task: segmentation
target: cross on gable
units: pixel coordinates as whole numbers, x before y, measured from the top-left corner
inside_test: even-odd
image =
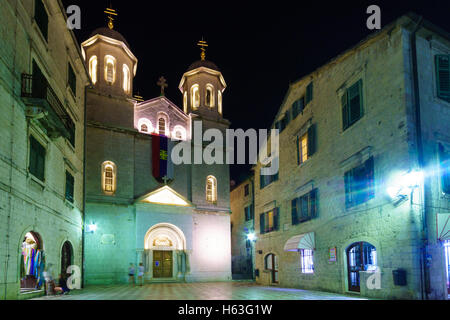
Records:
[[[161,87],[161,96],[162,96],[166,95],[164,93],[164,89],[169,86],[168,85],[165,78],[162,76],[158,79],[157,85]]]

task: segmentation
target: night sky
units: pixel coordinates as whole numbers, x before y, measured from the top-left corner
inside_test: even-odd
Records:
[[[287,91],[289,83],[301,78],[360,41],[374,31],[366,29],[366,21],[369,16],[366,12],[367,7],[373,3],[381,7],[382,27],[409,11],[417,13],[450,33],[450,0],[406,1],[293,1],[289,2],[275,1],[186,1],[184,5],[169,1],[115,0],[95,0],[87,1],[63,0],[64,7],[74,4],[80,5],[82,15],[81,30],[74,30],[79,43],[87,39],[93,30],[99,27],[106,27],[107,21],[104,9],[111,4],[119,12],[114,28],[125,37],[138,60],[137,74],[134,80],[134,94],[138,93],[147,100],[159,95],[161,89],[155,84],[161,75],[167,79],[169,86],[166,90],[166,96],[182,108],[182,98],[178,85],[183,74],[191,63],[200,59],[200,51],[196,44],[203,37],[209,44],[206,59],[214,62],[220,69],[228,86],[224,93],[223,102],[224,117],[231,121],[231,128],[269,128]],[[231,178],[239,182],[248,172],[249,166],[235,165],[231,167]]]

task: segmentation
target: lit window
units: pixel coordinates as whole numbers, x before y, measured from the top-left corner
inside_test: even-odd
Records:
[[[130,78],[130,72],[128,66],[124,64],[123,67],[123,88],[125,92],[125,93],[129,93],[131,88],[130,83],[131,83]]]
[[[212,176],[208,176],[206,182],[206,199],[208,202],[213,203],[217,201],[217,182],[216,178]]]
[[[308,128],[308,132],[301,136],[297,136],[297,164],[301,164],[307,161],[316,151],[316,126],[317,125],[313,124]]]
[[[191,87],[191,107],[194,108],[194,109],[199,107],[200,105],[200,95],[199,88],[198,84],[196,84]]]
[[[304,273],[314,273],[313,251],[314,250],[306,249],[301,249],[300,254],[301,252],[301,272]]]
[[[268,212],[260,214],[260,233],[262,234],[267,233],[278,230],[279,221],[278,208],[274,208]]]
[[[165,135],[166,129],[166,122],[164,118],[159,118],[158,123],[158,131],[160,135]]]
[[[115,164],[109,161],[107,161],[103,163],[102,168],[102,185],[103,191],[107,194],[111,195],[112,193],[113,195],[116,190],[116,168]]]
[[[211,84],[207,84],[206,91],[205,102],[206,106],[210,107],[214,107],[214,88]]]
[[[222,113],[222,93],[219,89],[218,91],[218,111],[221,115]]]
[[[105,80],[110,84],[114,83],[115,81],[115,58],[111,56],[107,55],[105,58]]]
[[[148,132],[148,126],[146,124],[142,124],[141,126],[141,130],[139,131],[144,132]]]
[[[92,56],[89,61],[89,72],[91,79],[94,85],[97,81],[97,67],[98,61],[96,56]]]
[[[183,102],[184,112],[187,113],[187,93],[185,90],[183,97]]]

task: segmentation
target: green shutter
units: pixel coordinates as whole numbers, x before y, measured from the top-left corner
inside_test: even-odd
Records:
[[[70,63],[68,63],[68,82],[69,86],[71,89],[73,94],[76,96],[76,76],[72,67]]]
[[[73,199],[74,189],[74,178],[70,173],[66,171],[66,188],[65,197],[68,201],[73,202],[74,198]]]
[[[274,208],[273,211],[274,216],[273,217],[274,221],[274,225],[273,228],[275,230],[279,230],[279,208]]]
[[[296,139],[297,151],[297,164],[300,165],[300,150],[299,141],[300,139],[298,135]]]
[[[436,69],[437,89],[437,97],[446,101],[450,102],[450,55],[436,55],[435,58]]]
[[[318,205],[317,193],[317,189],[318,188],[314,189],[310,192],[310,216],[313,218],[317,217]]]
[[[311,100],[312,102],[313,96],[313,82],[312,82],[307,86],[306,90],[305,103],[306,106]]]
[[[351,170],[347,172],[346,172],[344,177],[345,183],[345,195],[346,207],[350,207],[352,203],[352,193],[351,195],[352,190],[351,185],[353,180],[352,175],[353,171]]]
[[[346,130],[347,129],[349,125],[349,121],[348,117],[349,113],[348,106],[347,91],[346,91],[341,98],[342,108],[343,129],[344,130]]]
[[[308,158],[312,156],[315,153],[316,149],[316,126],[317,125],[313,124],[308,128],[307,145],[307,152]]]
[[[264,234],[265,232],[265,216],[264,216],[265,214],[263,213],[261,214],[260,215],[260,234]]]
[[[292,221],[292,225],[294,225],[298,224],[298,220],[297,216],[298,208],[297,202],[298,204],[298,198],[291,200],[291,211]]]

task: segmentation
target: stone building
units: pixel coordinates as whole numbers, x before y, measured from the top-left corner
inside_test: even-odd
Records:
[[[197,151],[203,152],[202,132],[195,129],[202,125],[203,129],[213,128],[224,132],[230,123],[222,117],[222,94],[227,86],[217,66],[202,55],[201,60],[193,63],[183,75],[179,87],[184,100],[182,110],[164,95],[164,79],[159,80],[162,90],[161,96],[142,102],[137,101],[132,97],[133,78],[136,73],[138,61],[124,37],[111,27],[94,30],[89,39],[82,43],[82,52],[94,86],[87,93],[86,223],[88,227],[85,240],[85,284],[123,283],[128,281],[128,268],[143,263],[146,282],[222,281],[231,279],[229,173],[228,165],[191,164]],[[170,167],[170,149],[165,143],[174,148],[182,145],[191,147],[191,155],[186,154],[189,161]],[[160,175],[161,166],[168,170]]]
[[[83,62],[80,49],[72,31],[66,27],[67,17],[61,1],[35,0],[19,0],[15,1],[2,1],[0,13],[0,222],[0,299],[23,299],[43,294],[42,273],[48,267],[55,277],[67,271],[69,265],[82,265],[82,217],[83,213],[84,97],[85,86],[90,85],[89,76]]]
[[[233,279],[254,279],[254,261],[255,255],[254,248],[254,237],[255,233],[254,222],[254,189],[253,176],[251,176],[232,189],[230,193],[231,219],[231,245],[232,267],[232,273]]]
[[[255,166],[255,227],[257,231],[256,254],[257,283],[354,294],[390,299],[447,299],[449,258],[449,232],[450,192],[449,169],[450,137],[449,133],[450,115],[450,34],[409,13],[388,25],[310,74],[291,84],[274,122],[274,128],[279,129],[279,173],[273,176],[260,176],[261,165]]]

